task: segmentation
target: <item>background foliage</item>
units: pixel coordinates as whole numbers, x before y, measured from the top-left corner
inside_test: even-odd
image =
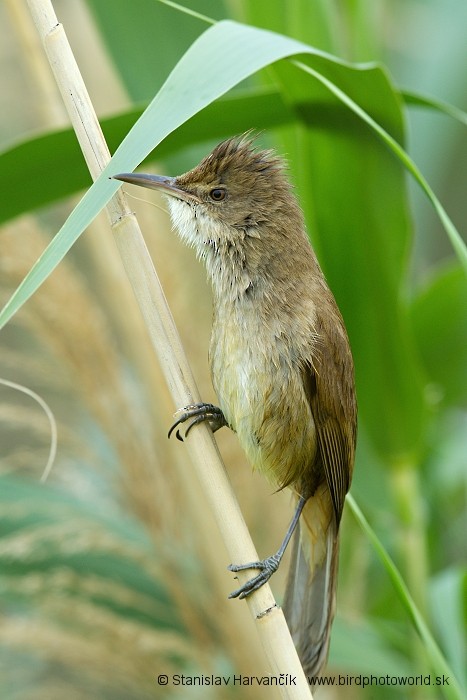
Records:
[[[225,599],[233,581],[223,572],[227,561],[178,446],[168,444],[164,435],[173,411],[103,221],[96,222],[40,290],[2,332],[1,375],[32,387],[47,399],[59,422],[59,455],[48,484],[38,484],[49,441],[47,421],[36,406],[10,389],[1,388],[2,472],[0,531],[1,576],[0,687],[4,698],[143,698],[161,695],[155,684],[156,673],[258,673],[260,663],[247,633],[240,645],[230,632],[228,617],[245,611]],[[353,493],[394,559],[459,681],[465,683],[465,445],[467,377],[467,283],[434,212],[386,147],[330,93],[285,61],[259,73],[193,118],[163,142],[150,165],[170,174],[188,169],[219,139],[252,127],[265,129],[262,140],[286,153],[314,245],[349,328],[356,363],[361,431]],[[462,28],[467,18],[464,3],[376,1],[244,2],[194,2],[186,4],[217,19],[230,18],[283,33],[347,60],[382,62],[364,70],[335,68],[335,78],[411,154],[460,229],[465,228],[465,137],[459,124],[433,111],[404,106],[401,88],[422,91],[461,106],[466,102]],[[48,76],[42,74],[22,18],[6,2],[1,11],[3,74],[0,169],[2,234],[0,239],[2,296],[6,302],[73,205],[62,199],[89,185],[89,177]],[[208,24],[151,0],[90,0],[86,3],[56,3],[112,149],[117,145],[181,56]],[[412,675],[430,673],[425,653],[382,566],[348,512],[343,527],[338,611],[328,672]],[[135,204],[205,399],[213,398],[205,361],[210,321],[209,292],[201,269],[170,233],[166,217],[148,204]],[[219,442],[259,550],[265,554],[278,546],[290,506],[285,494],[271,495],[266,484],[250,472],[233,436],[219,434]],[[437,688],[379,688],[371,688],[372,697],[438,697]],[[280,599],[285,571],[272,583]],[[358,689],[345,689],[346,697],[362,697]],[[271,523],[271,498],[277,515]]]

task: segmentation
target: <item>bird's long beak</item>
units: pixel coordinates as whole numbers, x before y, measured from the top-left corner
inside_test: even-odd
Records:
[[[159,191],[164,194],[169,195],[181,200],[188,202],[200,202],[199,198],[192,194],[176,186],[175,182],[175,178],[150,174],[134,173],[121,173],[112,177],[121,181]]]

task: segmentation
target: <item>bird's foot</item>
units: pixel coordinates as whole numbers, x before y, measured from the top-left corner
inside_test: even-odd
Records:
[[[228,569],[233,572],[237,572],[252,569],[258,569],[259,573],[229,595],[229,598],[236,598],[243,599],[264,585],[277,570],[279,566],[281,558],[277,552],[263,560],[240,565],[229,565]]]
[[[168,433],[168,438],[170,438],[173,431],[186,421],[190,421],[186,429],[183,438],[178,428],[176,431],[176,436],[178,440],[183,441],[194,426],[204,421],[208,421],[213,432],[226,425],[227,423],[221,409],[213,404],[207,403],[199,403],[184,407],[176,413],[182,412],[180,416],[171,427]]]

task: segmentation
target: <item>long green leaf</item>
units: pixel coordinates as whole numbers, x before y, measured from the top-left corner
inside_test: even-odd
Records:
[[[284,36],[229,21],[223,21],[210,28],[199,37],[181,59],[144,113],[119,147],[108,165],[72,213],[47,249],[15,292],[0,314],[0,327],[4,325],[37,289],[65,255],[84,230],[117,190],[121,184],[108,178],[117,172],[132,170],[169,134],[195,114],[240,82],[262,68],[280,59],[292,56],[305,56],[309,67],[316,59],[319,66],[320,75],[326,79],[326,71],[337,65],[346,65],[342,61]],[[449,221],[440,205],[439,213],[445,224]]]
[[[0,223],[32,209],[57,201],[89,186],[91,179],[73,130],[67,129],[43,134],[24,140],[5,149],[0,155],[0,190],[2,194],[2,206],[0,210]],[[243,90],[210,104],[202,111],[193,116],[174,133],[169,134],[156,150],[159,160],[195,143],[225,138],[234,133],[240,133],[251,128],[251,115],[255,114],[255,125],[261,129],[268,129],[289,123],[296,118],[277,90]],[[109,150],[114,152],[144,111],[146,105],[102,120],[101,125]],[[24,187],[25,175],[29,183],[34,183],[33,187]],[[45,169],[48,177],[43,177]]]
[[[29,136],[4,148],[0,155],[0,190],[2,194],[2,206],[0,210],[0,223],[37,208],[60,200],[90,186],[90,175],[84,161],[73,129],[69,128]],[[268,129],[300,121],[302,116],[286,104],[279,90],[272,88],[266,90],[244,90],[207,105],[203,111],[195,115],[171,134],[157,147],[157,158],[162,159],[186,147],[205,141],[224,138],[234,133],[240,133],[251,128],[251,115],[254,115],[255,127],[259,129]],[[100,123],[110,151],[114,152],[146,108],[146,104],[102,119]],[[452,117],[467,125],[467,114],[453,106],[424,96],[401,92],[401,96],[407,104],[434,110]],[[314,104],[301,103],[301,109],[310,114]],[[25,176],[34,186],[24,187]]]
[[[450,117],[454,119],[462,124],[467,126],[467,113],[452,105],[442,100],[435,99],[412,91],[402,90],[400,94],[406,104],[408,105],[430,109]]]

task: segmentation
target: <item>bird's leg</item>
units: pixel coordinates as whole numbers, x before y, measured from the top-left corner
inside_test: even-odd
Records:
[[[182,413],[171,427],[168,433],[169,439],[173,431],[181,424],[191,420],[186,429],[183,438],[177,428],[176,432],[176,436],[181,442],[188,434],[193,426],[205,421],[209,422],[211,428],[213,432],[228,424],[221,409],[213,404],[207,403],[200,403],[189,405],[181,409]]]
[[[261,572],[255,576],[229,595],[229,598],[238,598],[243,599],[266,583],[273,574],[278,568],[284,553],[296,527],[307,499],[301,496],[298,502],[294,515],[281,545],[277,552],[263,560],[239,565],[229,565],[228,569],[233,572],[243,571],[249,569],[257,569]]]

